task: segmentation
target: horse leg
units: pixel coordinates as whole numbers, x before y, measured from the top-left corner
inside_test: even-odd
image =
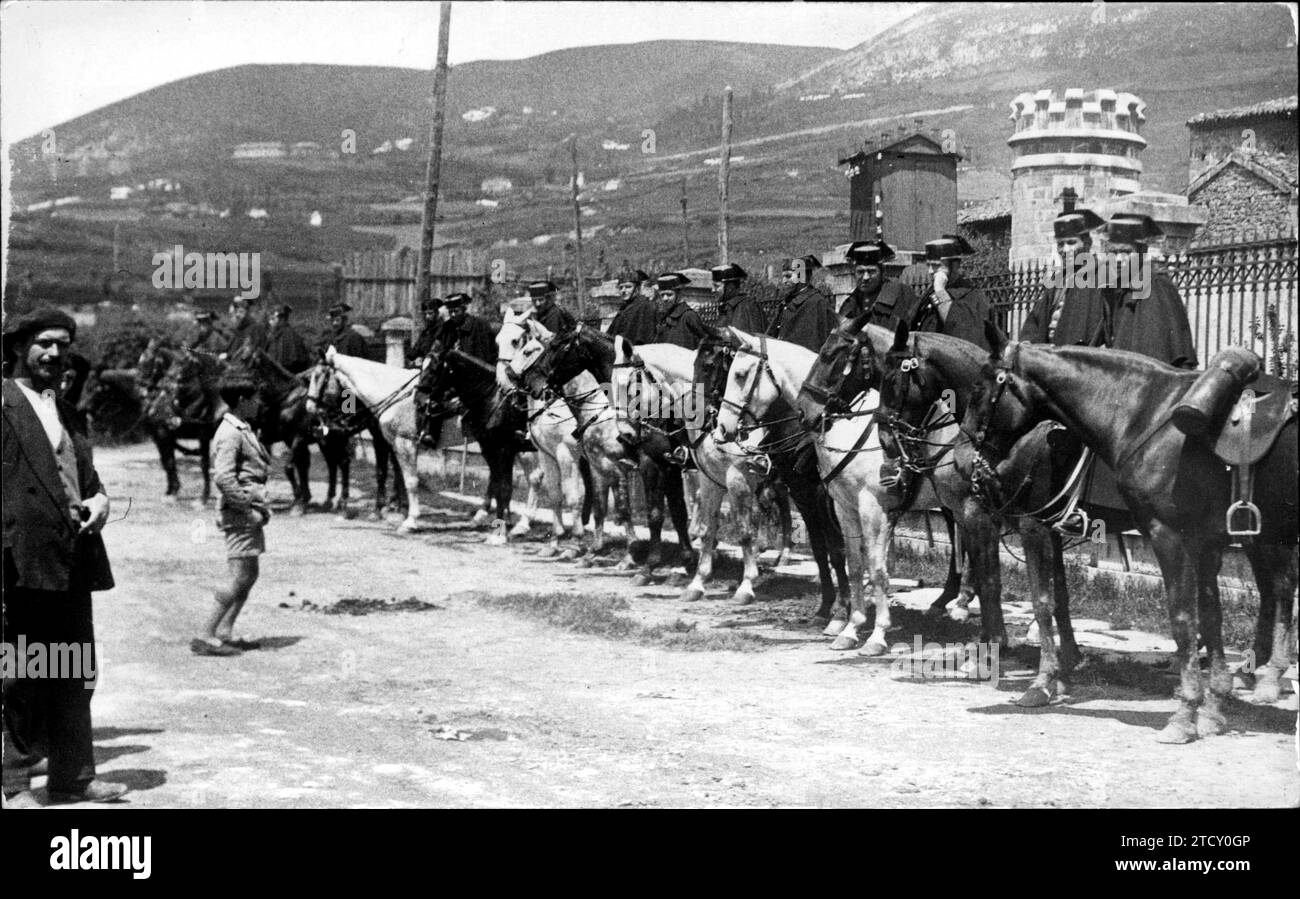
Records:
[[[1069,676],[1084,659],[1076,641],[1070,616],[1067,582],[1064,564],[1064,553],[1061,535],[1053,529],[1038,524],[1047,531],[1050,546],[1051,582],[1054,599],[1054,615],[1060,637],[1059,658],[1060,672],[1056,687],[1058,694],[1067,694],[1069,690]]]
[[[597,465],[590,465],[589,470],[589,486],[587,497],[591,505],[592,523],[592,533],[586,558],[589,565],[605,551],[607,538],[605,531],[605,523],[608,507],[608,483],[605,472]]]
[[[706,480],[701,486],[697,510],[697,520],[701,522],[703,528],[700,539],[700,549],[696,569],[692,580],[679,597],[682,601],[695,601],[703,598],[712,575],[716,549],[720,509],[724,494],[721,488]]]
[[[758,577],[756,534],[758,522],[758,508],[757,497],[742,477],[732,475],[728,480],[728,493],[731,499],[732,517],[741,531],[739,541],[742,552],[742,577],[732,597],[733,601],[742,605],[752,603],[755,598],[754,584]]]
[[[325,505],[327,509],[334,509],[335,498],[338,488],[339,464],[337,453],[337,444],[331,435],[327,435],[317,444],[327,468],[327,480],[328,484]]]
[[[1022,547],[1025,554],[1026,572],[1036,622],[1039,628],[1041,651],[1038,674],[1032,684],[1016,703],[1023,707],[1042,707],[1048,705],[1052,697],[1061,667],[1053,630],[1056,594],[1054,588],[1054,551],[1059,552],[1059,544],[1054,547],[1050,538],[1051,531],[1038,521],[1024,518],[1021,527]]]
[[[847,569],[850,585],[850,598],[847,618],[841,627],[837,627],[837,622],[832,621],[824,633],[837,636],[831,645],[831,649],[839,651],[854,649],[858,646],[859,638],[857,629],[866,622],[863,599],[865,558],[862,517],[858,511],[859,492],[849,485],[837,481],[832,489],[843,530]]]
[[[634,586],[643,586],[651,582],[654,573],[662,561],[662,533],[666,495],[673,472],[670,467],[653,460],[644,460],[642,467],[646,491],[647,520],[650,540],[645,561],[640,572],[631,579]]]
[[[296,473],[298,482],[295,486],[295,500],[294,507],[291,511],[290,515],[302,515],[306,513],[310,503],[310,488],[309,483],[310,457],[309,442],[300,435],[294,438],[290,444],[290,463]]]
[[[863,525],[864,545],[866,553],[865,565],[873,588],[876,614],[872,632],[861,651],[866,656],[881,656],[888,652],[886,634],[891,625],[888,596],[888,577],[886,563],[888,551],[891,544],[896,517],[886,515],[871,491],[863,490],[868,499],[860,502],[860,512],[864,513]]]
[[[803,489],[792,489],[791,492],[805,524],[811,551],[818,571],[821,596],[820,605],[812,617],[813,626],[824,627],[828,624],[837,598],[828,545],[829,529],[822,499],[814,492],[810,493]],[[839,562],[840,571],[844,570],[842,551]]]
[[[773,498],[777,511],[781,532],[781,546],[774,567],[787,565],[793,552],[793,526],[790,491],[784,481],[778,479],[772,482],[773,492]]]
[[[179,494],[180,484],[176,469],[174,437],[160,429],[154,432],[154,441],[159,454],[160,462],[165,474],[167,486],[165,496],[169,500],[176,500]]]
[[[493,522],[492,529],[485,542],[490,545],[504,545],[508,540],[506,529],[509,513],[509,506],[513,485],[513,452],[504,446],[489,452],[489,497],[495,504],[497,517]]]
[[[1251,541],[1246,550],[1261,598],[1253,651],[1255,681],[1251,701],[1259,703],[1274,703],[1280,699],[1280,679],[1290,663],[1295,623],[1292,599],[1297,585],[1297,558],[1293,548],[1283,545],[1269,545]]]
[[[535,475],[540,469],[536,463],[535,456],[528,457],[531,461],[526,461],[523,455],[516,455],[516,459],[526,472],[525,481],[528,486],[528,491],[524,511],[519,514],[518,522],[510,529],[510,536],[526,536],[530,531],[532,523],[531,519],[537,508],[538,498]],[[511,480],[513,484],[513,475]]]
[[[418,443],[392,432],[389,442],[394,451],[406,489],[408,508],[407,516],[399,527],[399,531],[410,532],[417,529],[420,510],[418,494]]]
[[[540,463],[535,474],[538,480],[538,486],[544,493],[552,512],[551,541],[538,552],[539,557],[550,558],[559,554],[559,541],[564,537],[566,530],[564,523],[564,486],[561,479],[561,471],[558,459],[543,451],[538,453]]]
[[[1156,520],[1149,525],[1150,541],[1162,570],[1172,633],[1176,643],[1176,659],[1180,676],[1179,707],[1156,738],[1159,742],[1177,744],[1193,742],[1198,736],[1197,713],[1202,701],[1201,677],[1197,655],[1198,614],[1196,561],[1180,534],[1162,521]]]
[[[207,506],[211,501],[211,455],[210,451],[211,441],[210,435],[205,430],[204,434],[200,439],[200,464],[203,481],[203,489],[201,501],[202,505]]]
[[[1000,562],[998,554],[1000,535],[998,524],[971,496],[962,503],[963,516],[957,527],[964,528],[965,536],[963,543],[969,559],[969,566],[979,598],[981,610],[981,626],[980,641],[986,644],[997,643],[1003,653],[1010,648],[1001,606],[1001,581]]]
[[[687,573],[693,572],[696,562],[689,531],[690,517],[685,495],[684,482],[680,470],[675,466],[669,466],[665,473],[664,493],[668,509],[678,540],[678,554]],[[691,495],[698,497],[698,486]]]
[[[1210,545],[1207,540],[1194,553],[1198,574],[1197,595],[1200,632],[1206,644],[1210,662],[1209,689],[1205,694],[1196,722],[1198,736],[1205,737],[1222,734],[1227,728],[1224,706],[1231,698],[1232,679],[1227,669],[1222,631],[1222,613],[1218,581],[1222,560],[1223,546]]]

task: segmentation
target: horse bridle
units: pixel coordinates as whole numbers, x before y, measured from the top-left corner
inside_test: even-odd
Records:
[[[937,403],[932,404],[919,425],[914,425],[904,419],[903,412],[909,385],[915,385],[923,398],[927,385],[921,374],[922,362],[914,339],[911,355],[901,361],[898,371],[899,378],[905,382],[898,392],[898,404],[894,407],[885,407],[882,393],[881,406],[884,413],[879,424],[882,434],[888,434],[898,452],[889,454],[898,458],[900,467],[918,474],[931,473],[941,465],[941,459],[955,448],[956,437],[952,442],[929,440],[932,433],[957,423],[954,413],[946,408],[939,416],[935,415]],[[926,455],[926,446],[939,449],[932,455]]]
[[[738,419],[737,433],[740,438],[752,428],[745,426],[746,416],[752,421],[754,429],[763,426],[762,420],[749,409],[765,374],[771,380],[773,385],[779,389],[779,385],[771,368],[767,345],[767,335],[758,334],[759,348],[756,350],[743,343],[735,347],[735,352],[748,354],[757,358],[759,363],[753,375],[747,392],[744,399],[740,404],[727,399],[725,393],[719,401],[719,408],[731,408],[736,411]]]

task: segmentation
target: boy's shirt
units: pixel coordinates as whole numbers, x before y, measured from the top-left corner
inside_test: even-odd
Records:
[[[227,412],[218,428],[213,441],[213,478],[221,494],[220,509],[239,511],[257,510],[269,517],[269,504],[266,487],[271,457],[249,425],[232,414]]]

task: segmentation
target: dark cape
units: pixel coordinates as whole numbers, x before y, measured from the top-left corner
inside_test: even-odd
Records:
[[[678,300],[674,306],[659,320],[652,343],[667,343],[674,344],[693,351],[698,349],[700,342],[708,332],[700,315],[684,301]]]
[[[312,363],[311,353],[304,339],[288,324],[271,328],[268,336],[266,351],[269,357],[290,372],[296,374],[311,367]]]
[[[184,345],[189,349],[204,353],[217,354],[225,351],[229,343],[229,338],[219,331],[212,329],[204,336],[200,337],[200,332],[196,330],[184,341]]]
[[[318,344],[318,348],[322,353],[332,345],[336,352],[343,355],[368,359],[370,358],[366,339],[348,325],[341,331],[327,333]]]
[[[942,333],[968,341],[990,351],[984,332],[985,323],[992,320],[990,303],[983,291],[975,287],[961,274],[949,282],[946,289],[952,301],[945,320],[941,320],[933,301],[934,294],[933,287],[927,290],[921,299],[905,312],[898,314],[899,320],[907,322],[911,330]]]
[[[783,295],[769,332],[769,336],[802,346],[815,353],[820,351],[826,339],[840,324],[831,300],[816,289],[806,284],[797,284],[791,286]]]
[[[576,327],[576,319],[569,311],[557,303],[553,303],[544,311],[534,310],[533,319],[555,334],[567,333]]]
[[[233,328],[229,333],[228,341],[224,350],[229,357],[233,357],[242,352],[251,353],[260,350],[265,350],[267,345],[267,337],[265,327],[256,321],[247,319],[243,328]]]
[[[717,308],[716,327],[733,327],[750,334],[761,334],[766,332],[767,328],[766,316],[756,300],[751,296],[729,285],[724,291]]]
[[[657,309],[654,300],[643,295],[639,295],[630,299],[613,318],[605,332],[611,337],[622,336],[634,345],[655,342],[658,323]]]
[[[443,320],[438,320],[431,324],[426,323],[412,345],[410,356],[412,360],[423,358],[428,355],[438,337],[443,324]]]
[[[449,320],[443,323],[437,340],[445,350],[455,348],[488,364],[495,365],[497,358],[496,330],[487,321],[468,313],[459,324]]]
[[[853,319],[870,310],[871,315],[867,323],[881,326],[893,331],[898,323],[898,312],[916,307],[915,293],[901,282],[878,275],[859,284],[845,300],[839,311],[840,317]]]

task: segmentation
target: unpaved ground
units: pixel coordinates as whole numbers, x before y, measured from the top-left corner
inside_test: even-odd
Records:
[[[160,502],[161,477],[151,447],[99,450],[98,468],[115,495],[115,518],[134,497],[129,516],[104,532],[119,586],[97,597],[97,632],[106,662],[93,709],[101,777],[131,783],[136,807],[733,806],[1102,806],[1296,806],[1295,708],[1234,706],[1231,734],[1176,748],[1152,739],[1174,708],[1172,681],[1156,678],[1158,689],[1119,686],[1082,675],[1070,700],[1038,711],[1011,705],[1028,683],[1015,661],[997,687],[966,681],[892,679],[888,662],[829,652],[825,640],[799,623],[813,606],[812,594],[736,609],[722,593],[691,606],[678,601],[673,587],[632,588],[625,575],[534,558],[538,543],[484,547],[481,533],[447,528],[451,512],[430,514],[431,532],[399,538],[392,526],[317,514],[275,518],[267,532],[269,553],[239,630],[268,639],[266,648],[229,659],[194,657],[188,646],[225,566],[213,512]],[[683,651],[569,632],[481,604],[471,591],[615,593],[630,601],[629,616],[651,622],[684,621],[707,633],[720,625],[770,637],[757,651]],[[439,609],[350,616],[313,611],[347,597],[424,600]],[[195,496],[196,471],[184,469],[185,496]],[[903,627],[890,639],[911,642],[913,632]],[[902,609],[895,621],[920,622]]]

